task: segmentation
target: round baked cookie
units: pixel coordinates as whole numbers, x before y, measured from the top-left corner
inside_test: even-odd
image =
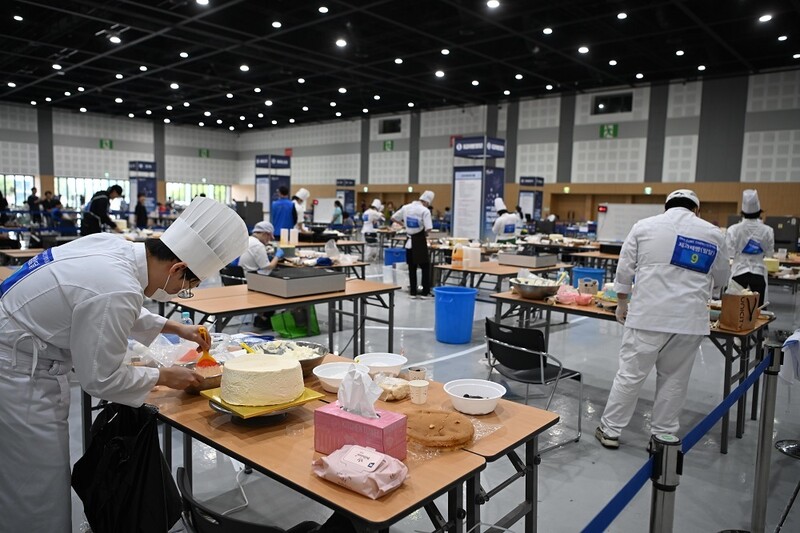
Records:
[[[472,422],[466,417],[460,413],[448,411],[421,411],[408,414],[407,425],[408,438],[425,446],[441,448],[451,448],[461,446],[469,442],[474,434],[474,428]]]

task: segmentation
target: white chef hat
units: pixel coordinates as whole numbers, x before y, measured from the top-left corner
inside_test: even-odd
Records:
[[[204,197],[197,197],[173,224],[162,235],[161,240],[199,278],[203,280],[216,273],[226,265],[246,251],[248,238],[246,225],[240,216],[232,209],[210,198]]]
[[[507,208],[502,198],[501,197],[497,197],[494,201],[494,206],[496,211],[498,212],[502,210],[507,210]]]
[[[758,196],[757,190],[753,189],[747,189],[743,191],[742,204],[742,212],[746,214],[752,214],[757,213],[761,211],[760,202]]]
[[[419,199],[420,201],[424,201],[428,203],[428,204],[432,204],[433,201],[435,196],[434,192],[433,192],[429,190],[425,190],[421,195]]]
[[[674,191],[668,195],[665,203],[675,198],[686,198],[690,200],[699,208],[700,204],[699,198],[697,196],[694,191],[687,189],[679,189]]]
[[[309,198],[310,194],[308,190],[304,188],[300,188],[295,194],[294,196],[298,198],[303,202],[304,202]]]
[[[372,203],[371,206],[378,210],[380,210],[382,207],[382,203],[380,199],[376,198],[375,198]]]
[[[256,232],[274,234],[274,228],[273,224],[267,221],[262,221],[255,224],[253,229],[253,233],[258,233]]]

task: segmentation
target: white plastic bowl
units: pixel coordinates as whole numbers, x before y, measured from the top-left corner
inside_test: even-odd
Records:
[[[448,382],[444,386],[444,390],[449,396],[453,405],[456,410],[465,414],[476,415],[481,415],[491,413],[496,407],[498,401],[506,392],[506,388],[500,384],[485,380],[477,379],[460,379]],[[482,398],[465,398],[464,393],[473,396],[479,396]]]
[[[313,368],[312,372],[318,378],[323,389],[328,392],[333,393],[337,393],[340,385],[349,369],[355,363],[345,362],[335,362],[331,363],[322,364]],[[370,370],[365,365],[357,364],[355,366],[366,371]]]
[[[374,376],[380,373],[392,376],[397,376],[402,368],[407,362],[407,358],[398,354],[388,353],[368,353],[356,356],[355,361],[368,367],[370,376]]]

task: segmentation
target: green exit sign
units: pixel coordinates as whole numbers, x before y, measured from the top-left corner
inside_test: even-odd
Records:
[[[102,139],[102,137],[99,141],[99,148],[102,149],[109,150],[113,150],[113,140],[109,139]]]
[[[386,140],[384,141],[383,142],[383,151],[393,151],[394,149],[394,141],[392,140]]]
[[[198,149],[199,158],[210,158],[210,150],[206,148],[202,148]]]
[[[619,124],[600,124],[600,138],[610,139],[611,138],[618,138]]]

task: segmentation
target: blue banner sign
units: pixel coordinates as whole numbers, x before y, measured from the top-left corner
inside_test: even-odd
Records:
[[[534,186],[539,187],[544,186],[544,177],[520,177],[520,186]]]
[[[129,161],[129,171],[146,172],[156,173],[156,162],[134,161]]]
[[[290,163],[291,157],[286,156],[271,155],[268,154],[264,155],[256,155],[256,168],[285,169],[290,168]]]
[[[504,194],[504,169],[490,167],[485,169],[484,185],[483,190],[482,231],[482,237],[489,236],[492,232],[492,227],[497,217],[497,213],[495,209],[494,204],[496,198],[503,198]],[[513,206],[509,206],[511,211],[513,211]]]
[[[339,187],[351,187],[355,186],[355,180],[353,179],[337,179],[336,182],[336,186]]]
[[[466,137],[456,140],[454,147],[454,156],[477,159],[488,158],[505,158],[505,141],[502,139],[482,136],[480,137]]]

